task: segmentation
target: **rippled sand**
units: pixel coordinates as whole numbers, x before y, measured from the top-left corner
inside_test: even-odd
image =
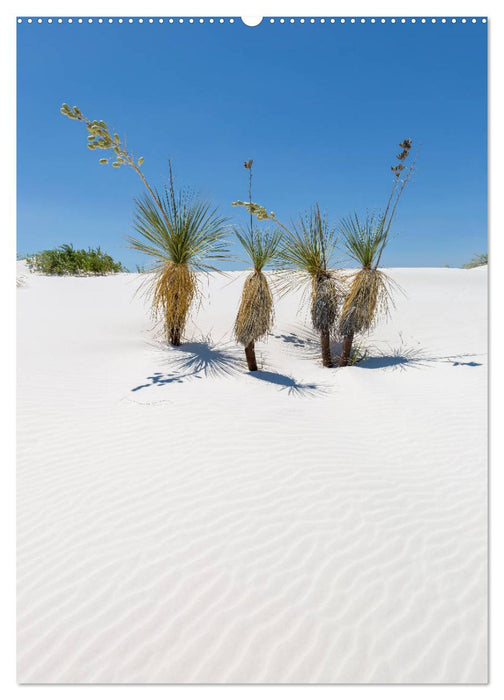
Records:
[[[390,271],[404,291],[389,322],[382,322],[363,342],[370,357],[355,367],[328,370],[319,366],[317,342],[295,295],[278,302],[275,328],[268,342],[256,346],[262,370],[253,376],[230,336],[245,274],[211,278],[206,301],[187,329],[188,342],[178,349],[167,347],[154,335],[142,297],[134,297],[139,275],[127,274],[101,278],[50,278],[28,274],[18,291],[18,679],[22,683],[485,683],[487,678],[486,337],[486,269],[403,269]]]

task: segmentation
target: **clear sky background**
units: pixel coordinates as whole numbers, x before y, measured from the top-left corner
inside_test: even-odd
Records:
[[[103,119],[126,139],[129,149],[146,160],[142,168],[149,181],[160,187],[168,178],[168,158],[172,160],[177,185],[194,187],[213,200],[224,214],[243,224],[247,215],[229,204],[235,199],[248,199],[248,175],[242,161],[254,158],[254,200],[273,210],[285,222],[317,201],[334,223],[351,212],[384,207],[392,182],[391,166],[401,140],[408,137],[421,149],[415,175],[405,191],[393,229],[394,236],[383,257],[383,266],[458,266],[487,248],[487,154],[486,23],[414,24],[339,24],[262,24],[251,29],[237,19],[234,24],[104,23],[18,24],[18,253],[24,254],[70,242],[76,247],[100,246],[132,270],[147,261],[126,247],[125,237],[132,232],[134,199],[142,193],[142,182],[131,169],[98,165],[104,152],[87,150],[85,126],[60,114],[61,103],[77,104],[90,119]],[[233,242],[233,253],[240,255],[239,246]],[[236,261],[223,267],[244,267]]]

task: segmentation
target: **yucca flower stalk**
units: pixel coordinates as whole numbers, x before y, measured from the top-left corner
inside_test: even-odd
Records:
[[[152,295],[152,308],[154,317],[163,321],[167,341],[175,346],[180,345],[190,310],[193,303],[200,295],[197,273],[220,272],[210,261],[227,258],[228,248],[226,238],[228,230],[228,220],[218,215],[217,209],[189,189],[175,193],[172,169],[170,163],[169,176],[169,187],[165,187],[162,194],[155,191],[157,206],[147,194],[136,201],[134,227],[140,237],[128,236],[129,247],[153,258],[153,265],[148,271],[154,273],[149,280],[147,290]]]
[[[391,192],[384,213],[378,216],[368,215],[362,221],[356,213],[341,221],[340,229],[347,254],[360,265],[360,269],[350,275],[347,279],[348,290],[344,301],[339,322],[339,332],[343,338],[342,351],[339,362],[340,367],[348,365],[351,358],[353,341],[356,334],[370,331],[380,315],[387,315],[392,301],[391,291],[393,284],[391,278],[378,268],[384,249],[387,244],[391,227],[399,200],[414,169],[415,160],[407,171],[406,176],[401,179],[401,174],[404,169],[404,161],[408,156],[412,143],[410,139],[405,139],[400,145],[402,150],[397,157],[401,163],[391,168],[395,176]]]
[[[266,276],[262,270],[277,257],[282,235],[278,230],[271,231],[254,228],[253,221],[253,215],[251,213],[249,228],[235,228],[235,233],[247,255],[252,266],[252,270],[245,280],[239,310],[235,321],[234,332],[237,342],[244,346],[246,359],[249,371],[258,371],[255,351],[255,343],[269,333],[273,324],[274,317],[273,296]],[[253,160],[245,161],[244,166],[249,171],[249,194],[250,200],[252,195],[252,172]]]
[[[132,168],[139,176],[152,199],[163,216],[161,202],[155,190],[149,183],[141,170],[144,160],[143,156],[136,158],[127,148],[117,133],[111,134],[109,127],[103,120],[89,120],[77,106],[71,107],[64,102],[59,112],[70,119],[79,121],[85,125],[88,133],[87,140],[87,149],[94,150],[110,151],[113,155],[99,159],[99,164],[106,165],[112,161],[111,165],[115,170],[123,166]]]

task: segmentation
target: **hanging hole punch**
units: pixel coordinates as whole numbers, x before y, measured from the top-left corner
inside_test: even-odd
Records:
[[[254,27],[259,25],[262,21],[263,17],[241,17],[242,22],[246,25],[250,27]]]

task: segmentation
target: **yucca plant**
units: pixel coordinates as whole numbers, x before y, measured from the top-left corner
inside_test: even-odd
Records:
[[[136,201],[135,230],[140,234],[140,238],[128,237],[130,247],[151,257],[155,261],[149,270],[155,274],[151,276],[148,288],[152,295],[153,316],[163,319],[167,340],[173,345],[180,345],[190,309],[199,292],[197,272],[219,271],[208,262],[226,257],[228,249],[224,239],[227,232],[227,219],[219,216],[216,209],[189,190],[175,193],[172,169],[169,163],[169,187],[165,187],[161,193],[149,184],[141,169],[144,162],[144,157],[135,158],[117,133],[112,134],[105,121],[88,119],[77,106],[71,107],[64,102],[60,110],[63,115],[84,124],[87,130],[87,149],[110,152],[111,156],[99,158],[99,164],[106,165],[111,161],[112,168],[129,167],[139,175],[147,191],[145,195]]]
[[[289,273],[285,278],[284,289],[295,288],[308,283],[311,294],[310,310],[313,327],[320,335],[322,363],[325,367],[333,367],[330,344],[330,338],[337,322],[340,299],[338,278],[334,270],[328,269],[336,247],[337,237],[335,230],[329,226],[327,217],[321,215],[318,203],[310,209],[309,215],[299,217],[298,221],[293,223],[289,236],[284,236],[280,256],[284,271]]]
[[[219,271],[209,261],[225,258],[228,250],[225,238],[228,231],[228,220],[218,214],[217,209],[189,189],[175,193],[172,169],[169,165],[169,187],[165,187],[162,194],[155,191],[156,201],[146,194],[136,201],[134,227],[140,237],[128,236],[129,246],[153,259],[153,265],[148,271],[155,273],[149,280],[147,290],[152,296],[153,316],[163,321],[166,338],[174,346],[180,345],[191,306],[200,293],[197,273]]]
[[[390,231],[399,200],[413,171],[415,162],[410,166],[405,177],[401,178],[405,160],[408,156],[412,143],[410,139],[405,139],[400,145],[402,150],[397,157],[400,163],[391,168],[395,176],[391,192],[384,213],[378,216],[369,215],[362,221],[356,213],[341,222],[340,229],[345,247],[349,257],[360,265],[360,269],[347,278],[347,291],[341,312],[339,323],[339,332],[343,338],[342,351],[339,362],[339,367],[348,365],[351,358],[353,341],[356,334],[368,331],[372,328],[379,315],[388,313],[392,299],[391,294],[392,280],[378,267],[389,236]]]
[[[273,296],[266,276],[262,270],[276,258],[282,237],[282,233],[278,230],[271,231],[254,228],[253,217],[251,212],[249,228],[235,228],[235,233],[250,261],[252,270],[245,280],[239,310],[235,321],[234,332],[237,342],[244,346],[246,359],[249,371],[258,371],[255,351],[255,342],[268,334],[271,329],[274,318]],[[252,198],[252,171],[253,161],[249,160],[243,163],[249,174],[249,198]]]
[[[237,237],[249,257],[253,269],[245,280],[240,305],[235,323],[234,330],[236,340],[244,346],[246,359],[249,371],[258,371],[255,352],[255,342],[268,334],[273,324],[274,317],[273,296],[266,276],[262,270],[277,256],[282,235],[277,231],[270,231],[248,230],[234,230]]]
[[[378,314],[387,314],[391,301],[391,279],[382,271],[377,268],[377,262],[384,240],[384,234],[381,216],[378,220],[372,215],[368,215],[362,222],[356,213],[342,221],[340,228],[345,248],[349,257],[361,266],[359,270],[350,274],[347,279],[348,291],[345,297],[339,322],[339,332],[343,339],[342,350],[338,366],[346,366],[350,361],[354,336],[359,333],[369,331],[377,320]]]

